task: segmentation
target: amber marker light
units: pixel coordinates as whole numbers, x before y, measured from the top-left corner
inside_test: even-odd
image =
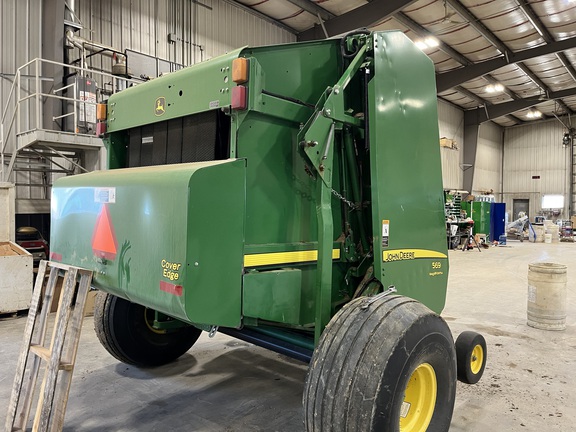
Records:
[[[249,65],[249,60],[245,58],[235,58],[232,63],[232,79],[236,84],[240,84],[244,83],[248,81]]]

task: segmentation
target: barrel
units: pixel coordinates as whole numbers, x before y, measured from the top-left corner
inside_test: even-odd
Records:
[[[534,225],[532,226],[535,233],[535,242],[539,242],[540,243],[545,241],[544,235],[545,233],[545,229],[543,225]]]
[[[528,282],[527,324],[532,327],[545,330],[565,330],[566,324],[567,266],[554,263],[534,263],[529,265]]]
[[[552,242],[552,234],[548,233],[547,232],[544,236],[544,242],[548,244],[551,244]]]

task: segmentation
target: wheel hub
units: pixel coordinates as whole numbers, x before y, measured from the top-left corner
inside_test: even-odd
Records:
[[[418,366],[411,375],[406,387],[400,415],[400,432],[426,432],[432,418],[435,408],[437,393],[437,383],[436,374],[433,367],[427,363],[423,363]]]
[[[471,356],[470,363],[470,368],[472,372],[472,373],[477,374],[479,373],[482,367],[484,357],[484,353],[481,345],[477,344],[479,345],[474,346]]]

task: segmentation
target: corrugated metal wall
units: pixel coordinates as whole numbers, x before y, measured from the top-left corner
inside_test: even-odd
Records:
[[[31,60],[40,56],[42,23],[39,0],[0,0],[0,121],[4,113],[9,122],[12,117],[15,105],[15,99],[8,100],[17,68]],[[19,187],[17,190],[18,198],[42,198],[44,191],[38,188],[25,188]],[[21,116],[20,123],[24,130],[36,122],[33,109],[23,109]],[[15,183],[29,183],[29,178],[34,177],[35,182],[40,180],[39,173],[18,172],[15,177]],[[35,82],[23,79],[20,97],[25,97],[29,93],[35,91]],[[27,104],[31,108],[34,103],[30,100]],[[7,146],[6,151],[11,153],[13,149]],[[7,134],[8,130],[3,131]]]
[[[484,193],[488,191],[493,191],[497,201],[500,201],[502,164],[503,132],[503,128],[493,123],[485,123],[480,126],[477,150],[473,183],[473,194]]]
[[[463,171],[461,167],[463,162],[464,118],[463,111],[444,101],[438,99],[438,116],[440,137],[444,137],[455,140],[457,148],[453,149],[441,147],[441,153],[443,177],[443,185],[445,189],[463,189]],[[493,190],[498,200],[501,187],[503,128],[491,123],[487,123],[480,126],[474,176],[473,193]]]
[[[3,101],[1,108],[3,112],[16,69],[30,60],[40,56],[41,44],[41,31],[42,27],[41,10],[38,4],[40,0],[0,0],[0,101]]]
[[[264,20],[238,6],[223,0],[203,0],[202,4],[188,0],[76,0],[76,12],[85,28],[79,32],[82,37],[122,50],[129,49],[176,63],[190,65],[219,55],[245,45],[262,45],[292,42],[296,40],[295,35],[272,23]],[[93,56],[90,63],[91,67],[109,69],[111,65],[111,59]],[[173,35],[174,43],[168,43],[168,33]]]
[[[565,129],[556,119],[531,125],[524,125],[506,129],[504,137],[504,170],[503,181],[504,199],[507,204],[507,210],[512,210],[513,199],[530,199],[530,218],[539,213],[541,209],[541,197],[545,194],[563,194],[565,198],[564,218],[569,217],[568,212],[569,179],[570,167],[570,149],[562,147],[562,139]],[[541,176],[533,180],[532,176]]]
[[[441,152],[443,183],[444,189],[461,189],[463,182],[463,173],[460,167],[463,159],[463,155],[462,151],[463,145],[463,126],[464,118],[463,111],[444,101],[438,99],[438,108],[439,136],[455,140],[457,146],[456,150],[444,147],[440,148]]]

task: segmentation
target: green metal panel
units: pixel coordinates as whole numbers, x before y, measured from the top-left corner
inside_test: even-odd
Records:
[[[295,111],[294,104],[281,98],[255,93],[253,89],[260,89],[275,95],[292,98],[313,106],[328,86],[333,85],[339,78],[340,61],[338,55],[339,41],[323,41],[243,49],[241,56],[251,58],[250,102],[251,111],[238,114],[237,131],[237,157],[247,158],[247,212],[246,245],[312,242],[317,240],[316,210],[314,201],[315,183],[305,171],[305,162],[298,153],[296,138],[300,125],[307,117],[302,118],[302,113],[306,113],[309,118],[314,109],[300,104]]]
[[[473,202],[467,202],[462,204],[462,208],[467,211],[467,216],[472,218],[474,222],[474,234],[480,234],[478,233],[489,235],[490,233],[490,208],[491,203],[487,202],[479,202],[475,201]]]
[[[274,271],[250,272],[244,275],[243,282],[243,312],[244,316],[285,323],[299,323],[300,315],[300,304],[302,285],[302,271],[297,269],[283,269]]]
[[[395,285],[399,293],[418,299],[435,311],[441,311],[444,306],[448,273],[447,247],[445,237],[443,194],[438,141],[437,104],[433,63],[400,32],[374,33],[374,76],[369,85],[369,102],[372,214],[372,224],[375,262],[374,273],[385,286]]]
[[[235,327],[241,323],[241,275],[242,271],[245,198],[245,160],[229,160],[95,172],[61,179],[54,184],[52,200],[51,247],[53,257],[62,262],[81,266],[95,271],[94,284],[99,288],[141,304],[153,307],[163,313],[190,322]],[[105,212],[110,224],[99,224]]]
[[[152,80],[152,81],[130,88],[111,96],[108,102],[108,131],[112,132],[184,116],[190,114],[216,109],[230,105],[230,88],[235,86],[231,76],[232,60],[237,58],[242,49],[238,49],[222,56],[183,69]]]

